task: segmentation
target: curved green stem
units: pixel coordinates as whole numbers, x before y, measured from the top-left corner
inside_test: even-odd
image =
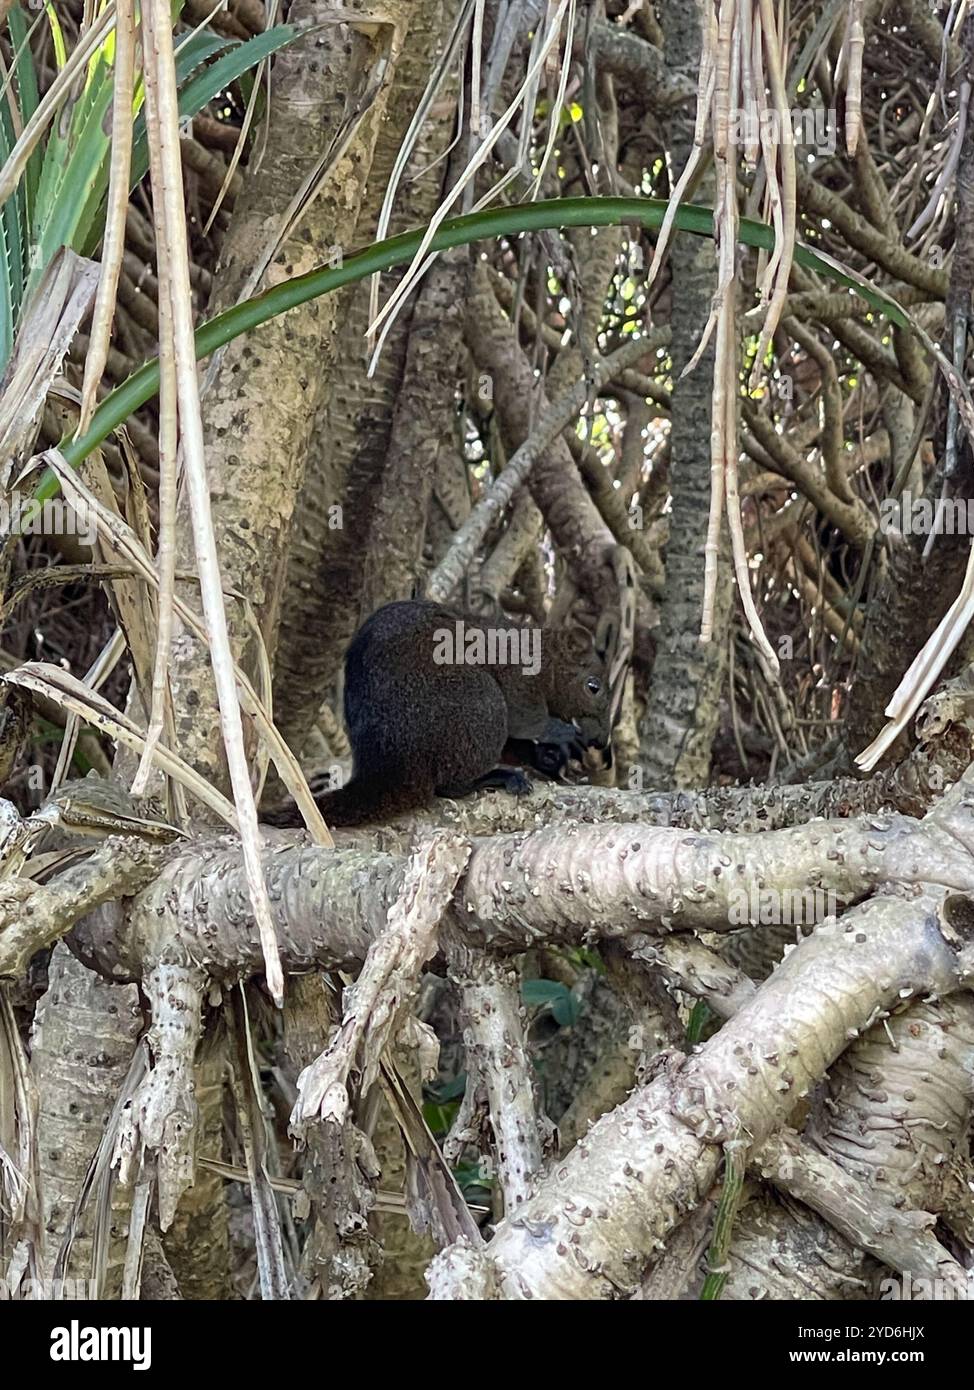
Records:
[[[203,323],[195,334],[197,359],[202,359],[235,338],[286,311],[340,287],[412,260],[424,239],[424,227],[373,244],[332,267],[324,267],[283,282]],[[658,230],[668,206],[665,200],[640,198],[588,197],[545,201],[488,209],[443,222],[428,248],[433,252],[480,240],[572,226],[636,225]],[[64,439],[60,449],[69,463],[75,467],[117,427],[156,393],[159,385],[159,359],[152,359],[135,372],[103,400],[84,435]],[[799,244],[795,252],[796,261],[851,289],[900,327],[909,326],[900,306],[807,247]],[[712,211],[704,206],[684,205],[677,211],[676,229],[700,235],[713,236]],[[739,241],[753,247],[773,248],[773,228],[763,223],[744,218],[739,225]],[[59,486],[50,471],[41,478],[36,495],[39,501],[55,495]]]

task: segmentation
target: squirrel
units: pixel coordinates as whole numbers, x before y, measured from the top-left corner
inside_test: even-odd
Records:
[[[499,766],[503,757],[527,763],[548,776],[558,776],[572,757],[580,761],[588,748],[598,748],[610,757],[610,695],[604,662],[590,634],[581,628],[504,627],[431,601],[414,599],[387,603],[370,616],[354,635],[345,657],[344,716],[353,755],[353,773],[346,785],[315,798],[328,824],[342,827],[363,824],[426,804],[434,796],[459,798],[484,787],[503,787],[518,794],[531,790],[530,780],[520,768]],[[295,805],[261,815],[265,823],[284,827],[304,824]]]

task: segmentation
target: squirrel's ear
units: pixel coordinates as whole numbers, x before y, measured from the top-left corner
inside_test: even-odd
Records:
[[[594,648],[593,637],[589,630],[576,621],[570,624],[563,629],[565,644],[570,657],[580,664],[591,658]]]

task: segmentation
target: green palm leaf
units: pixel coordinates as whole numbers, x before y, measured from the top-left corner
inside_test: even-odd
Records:
[[[201,44],[198,50],[189,44],[176,55],[177,81],[180,85],[179,108],[181,117],[189,119],[227,88],[263,60],[293,41],[300,31],[294,25],[279,25],[246,41],[213,40],[207,36],[207,46]],[[132,177],[133,187],[145,174],[148,167],[148,151],[144,115],[140,114],[136,126],[132,163]],[[184,80],[214,52],[227,48],[233,45],[216,61],[205,67],[189,80]]]
[[[56,251],[64,245],[91,256],[101,240],[110,169],[110,118],[113,89],[114,36],[111,32],[89,63],[79,95],[64,105],[49,129],[45,143],[33,151],[21,181],[0,212],[0,371],[9,357],[21,307]],[[293,40],[300,31],[294,25],[279,25],[244,42],[218,37],[207,31],[191,34],[176,49],[176,72],[182,116],[188,119],[258,64]],[[7,17],[15,53],[14,76],[19,126],[26,124],[38,105],[38,88],[33,56],[26,41],[30,31],[25,13],[16,6]],[[136,123],[132,165],[132,186],[145,176],[149,161],[144,114],[140,110],[145,94],[139,82],[132,115]],[[0,100],[0,164],[15,144],[16,129],[10,108]],[[47,6],[46,14],[57,49],[60,32],[54,10]]]

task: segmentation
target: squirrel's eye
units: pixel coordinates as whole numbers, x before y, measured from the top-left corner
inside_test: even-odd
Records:
[[[589,677],[586,683],[588,691],[594,695],[600,693],[601,689],[601,683],[596,677]]]

